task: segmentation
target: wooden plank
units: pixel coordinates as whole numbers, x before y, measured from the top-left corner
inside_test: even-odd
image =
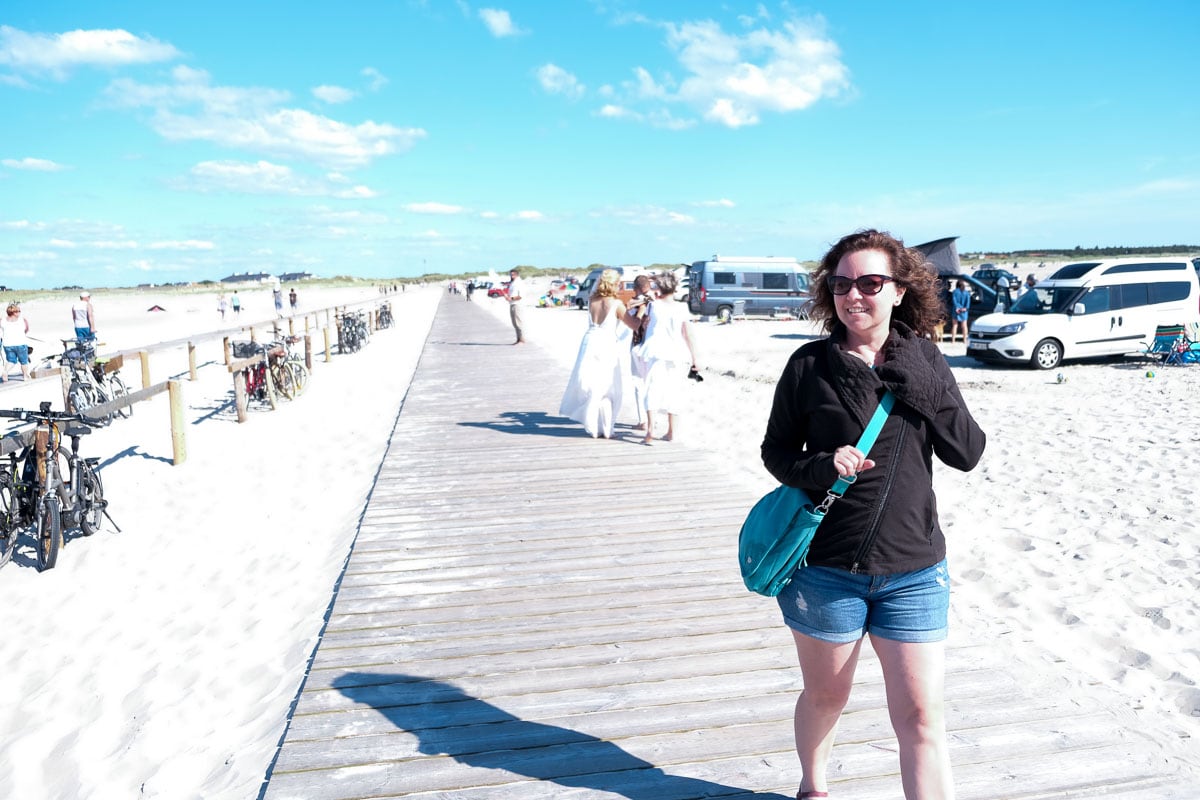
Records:
[[[535,347],[509,348],[507,328],[475,305],[444,297],[389,444],[317,651],[263,794],[267,798],[454,798],[458,800],[597,798],[793,797],[799,774],[790,734],[792,707],[801,682],[791,642],[774,602],[745,593],[734,568],[737,528],[760,490],[733,481],[715,456],[682,444],[643,449],[621,439],[595,441],[553,411],[567,374]],[[1033,685],[1018,684],[1007,668],[1007,642],[974,642],[956,627],[947,650],[947,713],[959,798],[1187,797],[1200,769],[1162,760],[1152,739],[1101,702],[1083,703],[1050,672]],[[893,799],[899,795],[898,765],[878,662],[866,647],[829,771],[839,796]],[[678,485],[687,489],[647,504],[647,486]]]

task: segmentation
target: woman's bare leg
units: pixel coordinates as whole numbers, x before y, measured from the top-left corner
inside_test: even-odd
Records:
[[[796,747],[803,773],[801,791],[826,791],[827,785],[826,778],[838,721],[848,700],[862,643],[861,639],[845,644],[832,644],[792,631],[802,672],[804,688],[796,702],[794,723]]]
[[[910,800],[953,800],[954,790],[944,716],[944,642],[903,643],[872,636],[872,644],[880,660],[885,683],[890,718],[898,740],[904,796]]]

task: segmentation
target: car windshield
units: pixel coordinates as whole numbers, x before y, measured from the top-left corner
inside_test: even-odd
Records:
[[[1075,299],[1081,291],[1078,287],[1042,287],[1038,286],[1028,291],[1019,298],[1009,310],[1009,313],[1033,315],[1056,313],[1067,313],[1072,307]]]

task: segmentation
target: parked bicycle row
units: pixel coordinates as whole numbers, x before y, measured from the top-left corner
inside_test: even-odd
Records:
[[[120,531],[109,515],[101,478],[97,470],[98,458],[80,456],[80,439],[92,431],[80,414],[51,411],[51,401],[42,401],[37,411],[21,409],[0,409],[0,417],[35,423],[32,442],[0,463],[0,566],[12,560],[24,534],[32,541],[38,571],[54,568],[65,541],[65,530],[76,529],[84,536],[90,536],[98,531],[106,517]],[[63,435],[70,439],[70,449],[62,449]]]

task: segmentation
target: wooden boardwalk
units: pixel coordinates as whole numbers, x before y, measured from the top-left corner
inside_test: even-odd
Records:
[[[735,566],[736,535],[743,513],[756,498],[726,479],[718,455],[680,444],[638,445],[625,427],[613,441],[593,440],[555,412],[568,373],[535,345],[512,347],[511,328],[459,297],[445,297],[438,312],[383,461],[323,635],[262,794],[267,800],[406,797],[465,800],[591,798],[662,800],[708,797],[793,797],[800,776],[791,735],[791,713],[800,678],[791,643],[774,603],[744,591]],[[1048,679],[1042,686],[1021,686],[1005,670],[1001,645],[952,639],[948,654],[947,699],[959,798],[1184,798],[1200,794],[1131,724],[1100,706],[1083,706]],[[898,765],[877,664],[868,647],[839,735],[830,775],[835,798],[899,798]]]

